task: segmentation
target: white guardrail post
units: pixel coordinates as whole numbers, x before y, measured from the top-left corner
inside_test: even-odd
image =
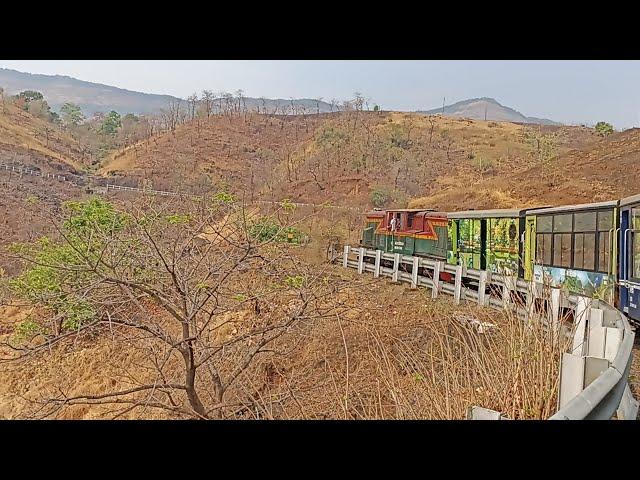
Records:
[[[394,261],[393,268],[392,281],[394,282],[398,282],[399,274],[399,269],[401,261],[401,254],[397,253],[395,254],[394,255]]]
[[[455,267],[455,273],[454,296],[454,301],[456,304],[460,304],[462,284],[463,268],[460,264]]]
[[[345,245],[344,247],[343,258],[343,267],[346,268],[348,267],[348,259],[351,247],[349,245]]]
[[[585,350],[586,343],[585,342],[585,335],[587,319],[589,315],[589,300],[585,297],[579,297],[574,312],[574,326],[575,326],[571,353],[575,355],[582,355]]]
[[[375,256],[374,273],[374,278],[379,278],[380,274],[381,265],[381,261],[382,251],[377,249],[376,252]]]
[[[486,294],[486,290],[487,280],[488,276],[486,271],[481,271],[479,276],[478,297],[478,304],[481,306],[485,306],[486,302],[485,298]]]
[[[362,274],[364,270],[364,264],[365,248],[361,247],[358,252],[358,274]]]
[[[440,273],[444,268],[444,263],[440,261],[436,261],[434,267],[432,280],[433,284],[432,291],[432,298],[436,299],[440,290]]]
[[[419,261],[419,257],[413,257],[412,264],[411,286],[412,289],[416,289],[418,284],[418,279]]]

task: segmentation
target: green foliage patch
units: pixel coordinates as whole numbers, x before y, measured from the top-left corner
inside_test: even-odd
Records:
[[[283,226],[273,219],[269,217],[262,217],[250,225],[248,233],[250,237],[261,242],[291,243],[296,244],[303,244],[308,240],[308,236],[303,231],[291,226]]]

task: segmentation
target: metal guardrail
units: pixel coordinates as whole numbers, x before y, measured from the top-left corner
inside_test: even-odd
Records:
[[[50,179],[53,179],[61,181],[67,181],[66,176],[46,173],[46,174],[39,171],[20,166],[4,164],[0,164],[0,170],[3,170],[11,172],[21,176],[23,175],[27,175]]]
[[[577,394],[565,394],[560,400],[560,408],[550,419],[555,420],[578,419],[611,419],[614,415],[619,419],[635,420],[638,415],[638,401],[634,399],[628,384],[628,380],[635,334],[624,314],[615,308],[600,301],[594,301],[600,308],[593,308],[585,317],[584,326],[579,338],[575,339],[573,352],[563,354],[561,373],[561,398],[564,388]]]
[[[550,419],[609,419],[614,418],[631,420],[636,419],[638,412],[638,401],[633,398],[627,381],[632,358],[632,349],[635,335],[625,315],[613,307],[601,301],[575,295],[563,296],[560,289],[550,288],[512,276],[498,275],[485,271],[469,269],[459,265],[450,265],[442,261],[399,254],[393,254],[361,247],[353,248],[347,245],[343,248],[342,267],[357,269],[360,274],[371,272],[374,277],[390,277],[392,281],[409,283],[411,288],[426,287],[431,289],[433,299],[441,293],[452,294],[456,303],[464,299],[476,302],[480,305],[501,309],[514,308],[520,318],[526,319],[534,313],[536,299],[548,295],[546,313],[551,324],[559,327],[561,308],[572,308],[574,312],[574,326],[571,352],[564,353],[561,361],[560,386],[558,410]],[[500,413],[480,407],[474,406],[469,408],[468,419],[507,419]],[[454,283],[441,282],[440,272],[453,274]],[[523,308],[512,300],[516,292],[525,300]],[[477,290],[463,286],[470,281],[477,286]],[[366,262],[366,258],[372,258],[374,263]]]
[[[203,197],[199,195],[182,192],[165,191],[159,190],[125,186],[113,184],[107,184],[106,186],[96,185],[88,185],[100,193],[108,193],[109,190],[116,191],[123,191],[139,193],[147,195],[171,196],[176,197],[188,197],[196,199],[202,199]],[[65,176],[54,174],[45,174],[30,168],[6,164],[0,164],[0,169],[21,175],[28,175],[73,183],[72,181]],[[296,206],[308,206],[316,208],[327,208],[360,212],[360,210],[354,207],[349,207],[330,205],[325,203],[321,204],[294,202],[288,202]],[[281,201],[257,200],[249,203],[278,204],[283,203]]]
[[[133,192],[153,195],[168,196],[190,196],[192,195],[182,193],[149,189],[145,189],[136,187],[132,187],[116,185],[112,184],[106,184],[106,191],[112,190],[119,191],[129,191]]]

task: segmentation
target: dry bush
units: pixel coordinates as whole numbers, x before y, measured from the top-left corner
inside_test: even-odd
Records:
[[[271,357],[257,367],[256,373],[268,372],[272,379],[266,382],[267,394],[258,400],[250,418],[361,419],[464,419],[470,406],[477,405],[499,411],[514,419],[545,419],[553,413],[557,402],[560,356],[567,346],[566,336],[549,329],[540,317],[526,323],[507,311],[501,313],[471,305],[456,307],[448,299],[428,300],[417,308],[409,295],[408,305],[393,304],[387,309],[379,294],[376,299],[380,304],[373,308],[365,306],[372,287],[357,281],[339,297],[343,306],[348,306],[344,315],[323,319],[308,329],[299,331],[286,338],[293,344],[295,336],[300,336],[300,347],[285,358]]]

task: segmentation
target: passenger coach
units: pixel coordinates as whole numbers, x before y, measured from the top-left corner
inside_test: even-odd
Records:
[[[406,209],[368,212],[361,245],[389,252],[445,260],[450,264],[507,275],[512,275],[580,295],[601,299],[615,306],[628,315],[631,320],[640,323],[640,194],[620,200],[568,206],[520,209],[473,210],[447,213],[428,210]]]
[[[619,290],[619,308],[635,321],[640,323],[640,194],[620,200],[619,204],[620,212],[620,222],[617,230],[620,247]]]

